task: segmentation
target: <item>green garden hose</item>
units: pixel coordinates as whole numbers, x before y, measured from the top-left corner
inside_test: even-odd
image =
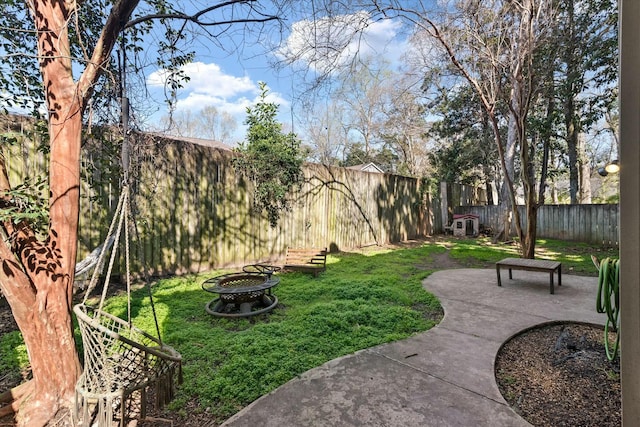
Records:
[[[619,301],[619,259],[613,258],[604,258],[599,264],[599,270],[598,291],[596,305],[597,312],[602,313],[606,313],[607,317],[604,333],[604,343],[607,356],[610,361],[614,360],[617,355],[619,348],[620,337],[619,330],[619,314],[620,310]],[[610,330],[616,333],[616,340],[612,351],[611,352],[608,336]]]

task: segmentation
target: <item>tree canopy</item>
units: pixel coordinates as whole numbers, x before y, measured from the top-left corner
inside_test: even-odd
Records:
[[[304,159],[300,147],[300,141],[294,133],[283,133],[281,124],[276,119],[279,105],[267,101],[268,90],[265,83],[261,81],[260,86],[261,91],[260,100],[254,107],[247,108],[247,118],[246,123],[248,127],[246,141],[238,145],[237,151],[240,155],[234,159],[234,165],[241,174],[251,181],[254,187],[254,197],[255,209],[259,212],[265,211],[271,226],[276,227],[282,211],[290,209],[290,192],[296,188],[301,183],[303,178],[301,168]]]

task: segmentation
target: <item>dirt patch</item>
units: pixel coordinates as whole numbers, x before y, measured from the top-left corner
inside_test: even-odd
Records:
[[[459,261],[454,259],[450,257],[448,250],[447,252],[442,253],[433,255],[433,258],[430,264],[432,264],[432,268],[437,269],[447,269],[464,268]]]

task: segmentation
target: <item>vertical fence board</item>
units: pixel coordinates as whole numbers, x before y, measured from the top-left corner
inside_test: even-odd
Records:
[[[539,207],[537,222],[537,237],[542,238],[549,238],[562,240],[577,241],[607,246],[618,246],[619,210],[618,204],[590,204],[588,205],[544,205]],[[455,213],[460,214],[474,214],[479,216],[481,224],[496,229],[498,218],[498,206],[461,206],[456,208]],[[523,218],[523,229],[526,225],[524,207],[520,205],[519,209]]]

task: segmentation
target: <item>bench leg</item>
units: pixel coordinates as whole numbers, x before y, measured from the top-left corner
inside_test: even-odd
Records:
[[[513,269],[509,268],[509,279],[512,279],[512,270]]]
[[[496,265],[497,276],[497,280],[498,286],[501,286],[501,282],[500,267],[499,265]]]
[[[557,270],[558,272],[558,286],[561,286],[561,266],[559,266]]]
[[[554,274],[553,269],[550,273],[550,294],[554,294]]]

